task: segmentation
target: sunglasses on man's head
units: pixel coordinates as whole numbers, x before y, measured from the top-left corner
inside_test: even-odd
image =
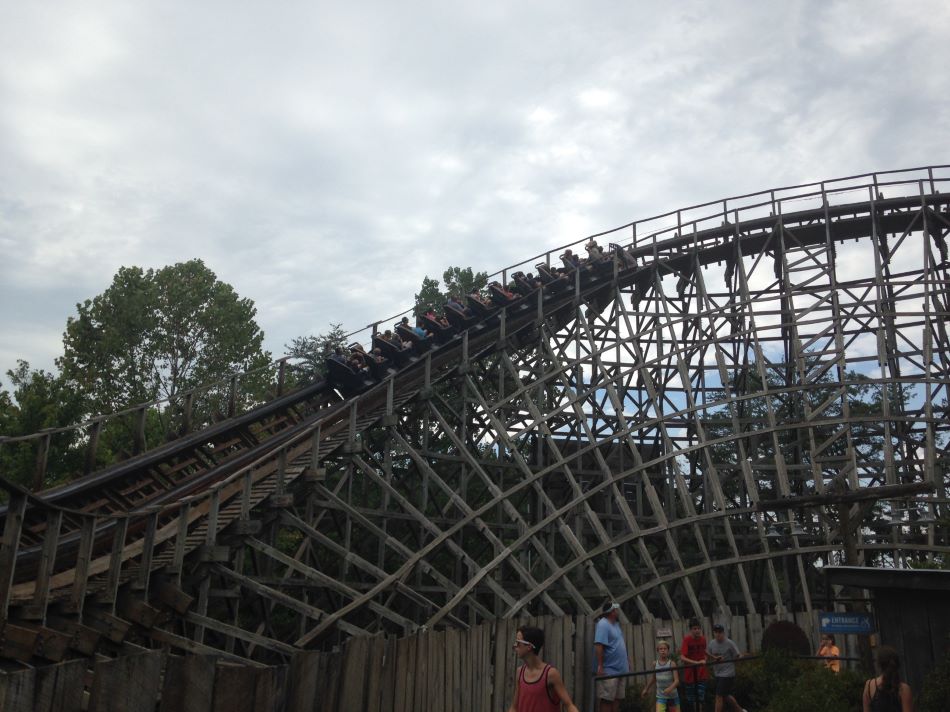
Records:
[[[516,639],[512,647],[515,648],[520,645],[526,645],[532,648],[534,648],[533,644],[527,641],[519,639]]]

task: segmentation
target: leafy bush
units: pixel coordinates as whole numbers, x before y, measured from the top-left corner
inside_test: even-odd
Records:
[[[635,681],[631,678],[628,678],[625,698],[621,701],[620,708],[620,712],[652,712],[655,708],[655,696],[651,695],[644,699],[641,695],[644,686],[642,677],[638,676],[639,681]]]
[[[819,662],[807,660],[796,660],[788,654],[774,649],[760,659],[737,665],[737,674],[735,696],[742,706],[765,712],[803,712],[811,710],[833,709],[837,712],[860,712],[863,677],[847,670],[835,674]]]
[[[947,702],[950,698],[950,655],[937,665],[931,673],[926,676],[919,700],[919,712],[943,712],[946,708]]]
[[[763,633],[761,649],[764,652],[775,650],[785,651],[795,655],[809,656],[812,652],[812,647],[807,635],[798,625],[790,621],[776,621],[769,625]]]
[[[797,666],[804,668],[801,675],[796,679],[781,684],[769,704],[765,709],[769,712],[802,712],[806,710],[828,709],[838,712],[859,712],[861,708],[861,697],[864,680],[859,674],[849,671],[843,671],[837,674],[819,663],[798,663]]]

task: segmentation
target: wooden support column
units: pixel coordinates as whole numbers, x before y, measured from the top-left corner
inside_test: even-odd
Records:
[[[122,516],[114,519],[114,533],[106,586],[100,595],[100,600],[108,605],[109,613],[114,615],[116,600],[121,574],[123,554],[129,522],[127,517]]]
[[[37,573],[34,596],[29,607],[25,613],[25,617],[39,621],[45,625],[50,586],[50,582],[54,569],[63,515],[63,511],[57,508],[47,511],[46,530]]]
[[[32,490],[37,492],[43,489],[47,467],[48,457],[51,440],[51,434],[47,431],[39,440],[37,446],[38,448],[36,457]]]
[[[11,492],[6,515],[2,542],[0,542],[0,620],[7,620],[11,589],[14,576],[17,555],[27,503],[27,497],[19,492]]]
[[[75,574],[69,602],[69,608],[77,617],[81,624],[83,617],[83,608],[85,600],[89,573],[95,539],[95,533],[97,520],[95,516],[83,516],[80,531],[80,539],[75,566]]]
[[[146,516],[146,526],[143,538],[143,548],[137,577],[133,587],[141,593],[143,599],[147,599],[155,542],[158,518],[161,508],[155,507],[148,510]]]
[[[205,545],[208,549],[212,549],[216,543],[218,518],[220,505],[220,490],[219,486],[213,486],[210,497],[210,507],[207,517],[207,529],[205,539]],[[201,617],[207,615],[212,569],[208,566],[204,566],[199,587],[199,593],[196,611]],[[197,625],[194,632],[194,638],[199,644],[204,642],[205,627]]]

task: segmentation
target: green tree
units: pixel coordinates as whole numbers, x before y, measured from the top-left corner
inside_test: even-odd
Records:
[[[293,339],[290,344],[285,346],[287,356],[300,360],[293,364],[293,371],[295,378],[298,382],[309,382],[326,376],[326,361],[336,348],[345,346],[346,340],[346,333],[340,324],[330,323],[328,332],[314,336],[302,336]]]
[[[419,291],[415,296],[414,314],[418,317],[430,310],[441,311],[450,296],[464,303],[465,295],[480,291],[485,288],[488,282],[488,276],[486,272],[474,272],[471,268],[449,267],[444,272],[442,278],[445,285],[445,291],[440,291],[440,284],[438,280],[425,276]]]
[[[470,293],[482,290],[486,287],[488,280],[488,276],[486,272],[480,272],[474,273],[472,268],[449,267],[443,274],[443,281],[446,287],[446,296],[450,295],[460,299]]]
[[[427,277],[424,278],[419,291],[415,296],[414,315],[418,318],[430,310],[437,311],[441,311],[445,303],[446,299],[439,288],[440,284],[438,280]]]
[[[33,434],[40,431],[68,428],[81,422],[85,410],[83,397],[69,386],[62,377],[43,370],[32,370],[28,362],[19,360],[16,369],[6,372],[12,387],[12,394],[0,389],[0,436],[15,437]],[[57,483],[82,466],[83,449],[78,446],[78,433],[72,429],[50,434],[45,477],[37,482],[37,452],[42,442],[41,438],[5,443],[0,450],[0,475],[22,486],[43,488]]]
[[[68,319],[64,336],[64,356],[57,361],[66,379],[85,396],[91,413],[114,412],[134,404],[162,398],[172,398],[186,390],[222,379],[235,372],[263,369],[271,358],[262,348],[263,333],[255,321],[256,310],[251,299],[242,299],[198,259],[154,270],[135,267],[121,267],[106,292],[77,306],[77,316]],[[269,381],[269,374],[261,372],[255,377],[242,379],[241,387],[245,400],[254,400]]]

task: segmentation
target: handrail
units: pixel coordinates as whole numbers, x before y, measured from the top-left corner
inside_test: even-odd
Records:
[[[644,668],[644,669],[622,673],[598,675],[594,673],[590,678],[595,682],[616,679],[634,678],[652,675],[658,671],[654,668]],[[849,656],[837,656],[831,657],[827,656],[786,654],[790,658],[796,660],[813,660],[817,662],[826,662],[830,660],[862,663],[862,658]],[[716,665],[724,663],[713,662],[686,664],[676,662],[676,670],[703,668],[712,668]],[[729,662],[734,663],[744,663],[765,658],[766,653],[753,653],[751,654],[743,654]],[[596,687],[592,685],[587,709],[596,709]],[[680,686],[685,690],[688,683],[680,679]]]

